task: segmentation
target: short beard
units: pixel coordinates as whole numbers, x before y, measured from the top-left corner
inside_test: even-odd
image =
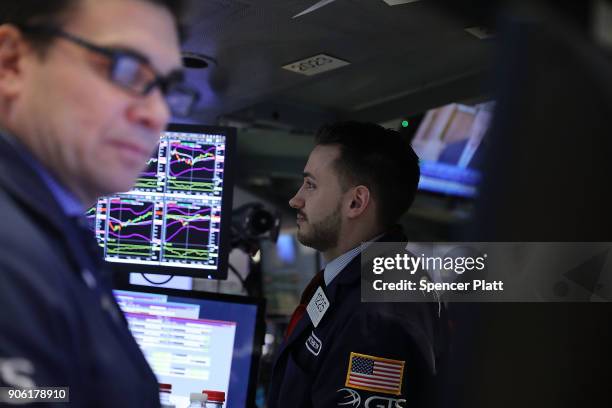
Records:
[[[341,207],[340,202],[334,212],[316,224],[311,224],[311,233],[308,235],[304,235],[301,230],[298,230],[297,237],[302,244],[322,252],[326,251],[337,246],[339,239],[341,223],[340,211]]]

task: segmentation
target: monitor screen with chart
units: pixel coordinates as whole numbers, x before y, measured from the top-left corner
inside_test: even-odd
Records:
[[[229,251],[229,227],[233,186],[232,167],[235,145],[235,133],[233,129],[190,125],[170,125],[162,135],[156,153],[150,158],[132,190],[100,198],[95,206],[89,210],[87,215],[93,223],[99,245],[103,248],[105,260],[120,270],[132,272],[173,274],[225,280],[227,273],[227,259]]]

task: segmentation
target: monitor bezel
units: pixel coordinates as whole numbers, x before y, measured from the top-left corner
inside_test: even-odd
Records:
[[[265,315],[266,299],[253,297],[220,293],[182,290],[156,286],[151,286],[137,285],[129,283],[129,275],[120,275],[115,277],[113,289],[116,290],[139,292],[203,300],[250,305],[254,305],[257,309],[255,323],[255,328],[253,337],[252,352],[249,374],[248,386],[246,396],[246,408],[256,408],[255,400],[259,372],[259,366],[262,354],[262,348],[264,344],[265,328]]]
[[[226,137],[225,150],[225,162],[232,164],[224,166],[223,186],[221,211],[223,215],[221,220],[218,265],[216,269],[209,269],[178,267],[167,265],[145,265],[115,261],[106,261],[107,265],[117,272],[126,274],[133,273],[146,273],[179,276],[187,276],[207,279],[220,280],[227,280],[229,254],[231,250],[231,217],[233,202],[233,198],[236,151],[236,128],[202,125],[180,124],[170,124],[163,132],[204,133],[221,134]]]

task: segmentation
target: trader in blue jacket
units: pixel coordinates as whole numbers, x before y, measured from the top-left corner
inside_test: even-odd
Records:
[[[129,330],[112,295],[107,274],[91,233],[84,232],[83,213],[99,196],[130,189],[156,145],[170,117],[169,94],[177,89],[181,66],[178,32],[179,1],[163,0],[21,0],[0,2],[0,385],[12,390],[57,387],[69,387],[70,407],[158,407],[159,397],[157,381]],[[33,401],[17,398],[20,394],[2,392],[0,405],[28,405]],[[52,407],[60,394],[44,394]]]
[[[414,198],[420,174],[417,155],[396,131],[386,129],[374,124],[346,122],[323,127],[316,136],[316,144],[304,169],[302,186],[288,204],[297,211],[297,236],[300,242],[321,252],[327,264],[304,291],[301,302],[293,316],[273,369],[268,399],[268,408],[330,408],[334,407],[397,408],[419,406],[435,407],[436,391],[447,345],[446,333],[447,325],[441,305],[434,301],[426,303],[361,303],[361,243],[373,241],[403,242],[407,239],[395,224],[400,216],[409,208]]]

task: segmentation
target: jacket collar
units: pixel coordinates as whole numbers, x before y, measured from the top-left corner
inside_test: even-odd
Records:
[[[7,141],[4,137],[0,137],[0,186],[8,192],[25,209],[52,226],[58,231],[62,231],[63,224],[55,217],[49,215],[51,214],[62,214],[63,210],[54,198],[52,193],[33,167],[24,161],[23,157],[14,145]]]
[[[16,204],[34,220],[39,225],[48,230],[53,239],[65,244],[68,258],[79,271],[86,269],[93,271],[97,269],[92,259],[87,254],[75,221],[68,217],[50,190],[36,170],[24,160],[25,155],[20,154],[16,146],[9,142],[4,138],[0,137],[0,188],[15,200]]]
[[[331,283],[326,290],[326,294],[332,304],[337,294],[338,289],[343,286],[351,286],[359,283],[361,278],[361,272],[362,254],[360,253],[345,267]],[[405,242],[407,239],[400,226],[399,225],[395,225],[385,233],[377,240],[374,242]]]

